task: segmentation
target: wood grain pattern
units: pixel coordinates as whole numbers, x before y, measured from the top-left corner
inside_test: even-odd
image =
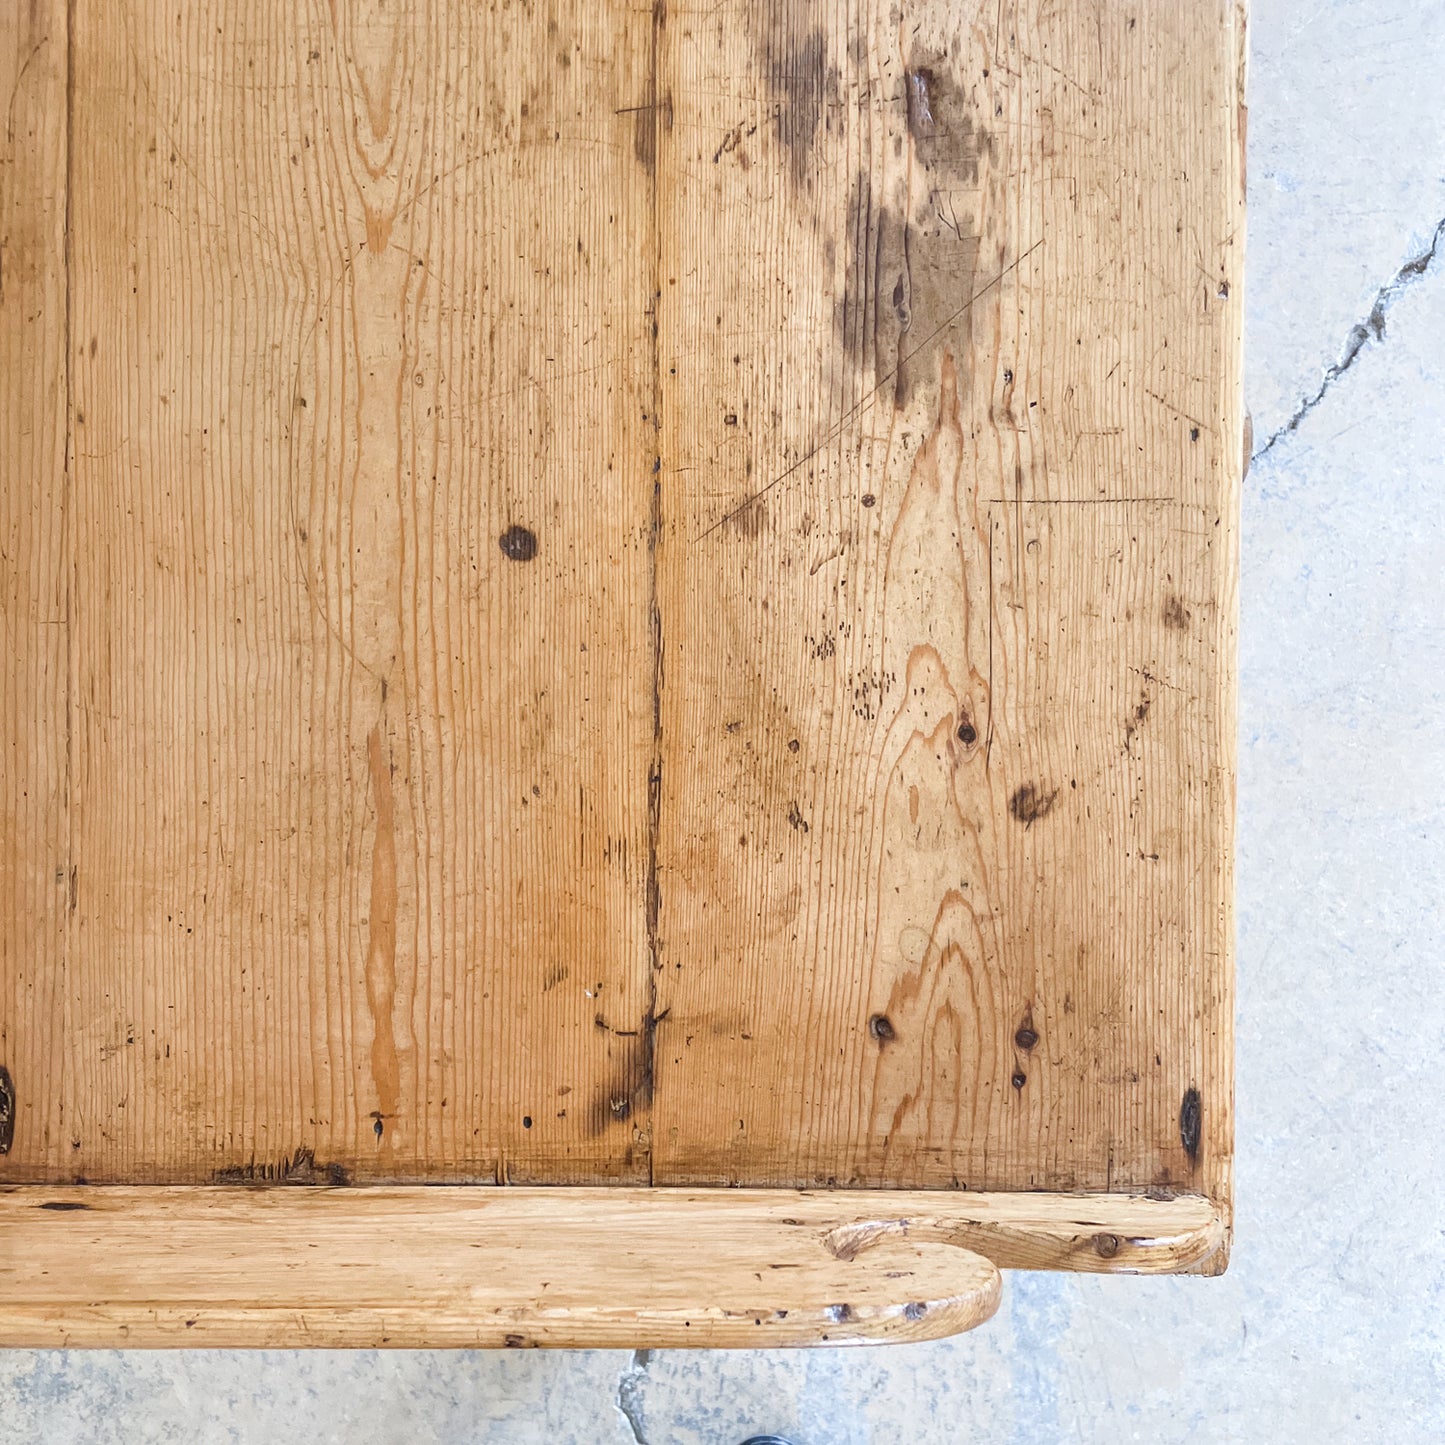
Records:
[[[741,28],[726,10],[670,9],[665,33],[675,125],[664,159],[670,265],[663,290],[666,541],[662,936],[666,955],[655,1177],[678,1181],[1108,1189],[1128,1185],[1227,1193],[1230,1123],[1232,717],[1241,185],[1236,146],[1238,16],[1231,5],[910,5],[778,3]]]
[[[992,1315],[999,1300],[999,1266],[1157,1272],[1185,1264],[1217,1247],[1223,1231],[1221,1216],[1203,1200],[929,1193],[528,1189],[370,1187],[365,1189],[146,1187],[0,1189],[0,1346],[266,1346],[289,1345],[714,1347],[923,1340],[969,1328]]]
[[[63,1006],[36,1016],[12,1066],[21,1107],[11,1167],[35,1178],[196,1179],[282,1172],[304,1147],[347,1175],[640,1177],[627,1129],[607,1109],[633,1051],[595,1025],[599,1012],[626,1028],[644,1014],[647,983],[643,913],[652,646],[644,628],[651,437],[636,423],[650,386],[624,363],[647,347],[647,291],[637,242],[647,227],[649,189],[633,157],[633,120],[613,111],[640,84],[631,17],[622,9],[557,9],[557,35],[493,7],[225,7],[191,11],[133,3],[75,7],[71,294],[73,543],[80,574],[69,618],[75,782],[67,810],[30,803],[36,829],[66,820],[70,846],[44,850],[73,895]],[[66,705],[26,683],[24,723],[42,738],[64,736]],[[54,539],[58,488],[6,492]],[[42,1125],[36,1101],[63,1086],[65,1119]]]
[[[1230,0],[1180,6],[1016,0],[494,5],[433,1],[41,3],[0,7],[9,103],[0,182],[0,626],[0,1056],[14,1104],[0,1183],[514,1182],[1198,1193],[1228,1213],[1232,1130],[1232,786],[1242,187],[1242,10]]]
[[[72,589],[67,414],[66,214],[67,210],[67,51],[64,3],[0,6],[0,98],[5,101],[0,139],[0,1180],[10,1176],[34,1136],[58,1132],[64,1107],[62,1079],[53,1064],[63,1017],[63,968],[71,929],[74,877],[69,864],[69,818],[73,757],[67,715],[71,653],[69,624]]]

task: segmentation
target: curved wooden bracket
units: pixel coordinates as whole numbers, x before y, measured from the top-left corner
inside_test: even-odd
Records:
[[[1183,1268],[1207,1256],[1223,1236],[1218,1212],[1205,1200],[1094,1196],[568,1188],[16,1187],[0,1190],[0,1346],[768,1347],[935,1338],[969,1329],[990,1317],[1000,1302],[1000,1266],[1161,1272]]]

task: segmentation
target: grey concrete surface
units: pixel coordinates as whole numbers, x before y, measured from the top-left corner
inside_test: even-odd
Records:
[[[981,1442],[1434,1442],[1445,1440],[1445,1166],[1437,1129],[1445,1086],[1445,631],[1445,87],[1445,7],[1425,0],[1255,0],[1250,107],[1249,389],[1257,456],[1245,489],[1239,874],[1238,1231],[1232,1270],[1222,1279],[1121,1280],[1010,1276],[1001,1317],[972,1336],[917,1348],[746,1354],[148,1354],[14,1353],[0,1357],[0,1442],[502,1442],[506,1445],[735,1445],[753,1431],[776,1430],[803,1445]]]

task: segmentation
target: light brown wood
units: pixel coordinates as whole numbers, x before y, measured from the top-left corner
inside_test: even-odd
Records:
[[[991,1316],[999,1299],[998,1265],[1158,1272],[1206,1256],[1223,1235],[1220,1214],[1203,1200],[931,1193],[434,1188],[152,1188],[25,1188],[0,1190],[0,1345],[265,1346],[293,1345],[718,1347],[928,1339],[970,1328]]]
[[[1110,1189],[1156,1185],[1227,1194],[1230,1142],[1235,513],[1239,464],[1240,192],[1236,121],[1239,19],[1230,3],[844,6],[846,22],[810,4],[769,4],[741,27],[729,8],[671,9],[664,33],[674,122],[665,157],[663,345],[665,465],[662,920],[656,1177],[675,1181]]]
[[[15,0],[0,19],[0,751],[0,1185],[425,1182],[950,1189],[1190,1194],[1227,1224],[1231,1198],[1234,710],[1243,172],[1243,10],[1232,0],[1183,5],[967,0],[475,4]],[[1221,1269],[1227,1248],[1160,1257]]]
[[[70,468],[49,433],[38,456],[22,415],[4,489],[25,530],[6,581],[45,594],[12,624],[63,661],[19,667],[3,688],[23,747],[70,759],[66,792],[24,766],[4,770],[18,868],[41,879],[6,909],[7,978],[41,976],[34,1012],[2,1021],[19,1106],[10,1177],[179,1180],[269,1168],[304,1145],[349,1170],[381,1177],[647,1177],[610,1099],[628,1095],[636,1048],[595,1025],[599,1013],[625,1027],[645,1012],[649,971],[643,915],[653,654],[646,618],[652,436],[638,420],[651,395],[647,267],[650,185],[633,152],[634,121],[612,107],[638,91],[648,30],[623,6],[554,6],[557,28],[498,6],[80,4],[72,13],[68,300],[27,288],[24,267],[61,269],[63,199],[41,212],[25,177],[6,176],[6,205],[28,224],[8,240],[11,305],[44,310],[46,348],[6,372],[7,406],[26,406],[40,376],[62,377],[60,334],[70,331]],[[27,166],[48,162],[65,119],[66,15],[43,16],[17,117],[48,126]],[[533,561],[512,561],[499,543],[516,526],[538,538]],[[50,572],[76,576],[67,615]],[[44,107],[35,66],[61,77]]]
[[[7,97],[0,134],[0,1182],[9,1177],[8,1158],[18,1131],[23,1150],[34,1120],[43,1130],[61,1107],[62,1081],[50,1064],[63,1026],[61,968],[73,878],[68,862],[71,755],[65,717],[69,689],[71,573],[68,555],[66,300],[66,54],[63,4],[0,5],[0,97]],[[26,1082],[25,1127],[16,1119],[14,1077]]]

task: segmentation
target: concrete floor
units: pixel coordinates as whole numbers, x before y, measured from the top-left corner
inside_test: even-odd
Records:
[[[1223,1279],[1122,1280],[1011,1275],[1000,1317],[973,1335],[923,1347],[789,1353],[549,1354],[9,1354],[0,1359],[0,1442],[13,1442],[501,1442],[505,1445],[734,1445],[752,1431],[777,1430],[803,1445],[1065,1441],[1436,1442],[1445,1436],[1445,1159],[1436,1131],[1445,1084],[1445,634],[1439,624],[1445,559],[1445,7],[1418,0],[1254,0],[1250,130],[1249,388],[1257,455],[1245,489],[1239,882],[1238,1231],[1232,1271]]]

